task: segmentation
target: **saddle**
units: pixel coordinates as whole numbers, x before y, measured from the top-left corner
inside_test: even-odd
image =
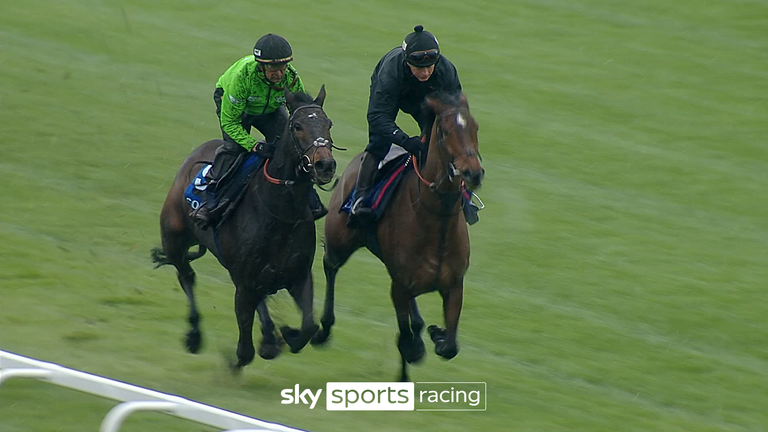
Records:
[[[374,178],[374,183],[364,203],[369,205],[373,212],[373,216],[374,220],[378,220],[383,213],[406,172],[413,169],[411,161],[411,155],[407,153],[402,153],[389,160],[385,159],[379,164],[379,168]],[[355,186],[349,194],[343,205],[340,209],[340,212],[351,213],[351,209],[357,198],[357,187]]]
[[[374,185],[364,203],[369,205],[373,212],[373,220],[377,221],[381,217],[405,174],[409,171],[413,170],[412,155],[399,146],[393,145],[390,151],[384,159],[380,162],[377,173],[374,178]],[[462,186],[462,207],[467,223],[472,225],[478,221],[477,211],[484,209],[484,205],[477,195]],[[357,187],[355,186],[349,194],[339,211],[350,214],[353,205],[357,199]]]
[[[185,190],[184,195],[185,200],[192,210],[197,210],[206,199],[213,201],[215,212],[222,215],[217,224],[221,224],[234,211],[244,195],[246,187],[256,173],[261,167],[265,159],[255,153],[247,153],[237,160],[229,171],[214,185],[209,184],[206,175],[211,168],[212,164],[207,164],[201,168]],[[198,193],[205,191],[206,198],[202,198]]]

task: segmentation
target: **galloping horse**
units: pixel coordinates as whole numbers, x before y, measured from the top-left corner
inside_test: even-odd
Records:
[[[435,345],[436,354],[449,360],[458,354],[456,338],[463,297],[463,279],[469,265],[470,247],[467,226],[462,210],[462,181],[471,190],[480,186],[485,173],[479,159],[477,134],[478,126],[470,113],[466,97],[460,94],[435,94],[427,97],[426,102],[435,114],[426,162],[420,167],[413,158],[414,170],[408,172],[376,226],[365,229],[347,228],[347,214],[339,211],[345,199],[353,188],[361,160],[360,154],[348,166],[331,198],[325,224],[325,252],[323,261],[327,284],[324,311],[321,321],[323,327],[313,338],[312,344],[322,344],[328,339],[334,321],[334,289],[336,274],[355,250],[365,246],[384,263],[391,278],[391,296],[395,307],[399,331],[397,346],[401,355],[401,381],[408,381],[407,364],[419,361],[426,352],[420,333],[425,325],[417,306],[416,297],[426,292],[439,291],[443,300],[445,328],[430,326],[428,330]]]
[[[284,288],[288,290],[303,313],[301,331],[283,326],[280,332],[293,353],[303,348],[318,329],[313,317],[313,285],[311,270],[316,244],[315,225],[308,206],[308,197],[313,183],[326,184],[333,178],[337,166],[332,154],[331,121],[322,108],[326,94],[324,85],[315,99],[306,94],[285,91],[286,102],[291,114],[276,147],[275,155],[264,162],[262,172],[256,173],[247,186],[242,200],[227,219],[216,229],[202,230],[196,227],[189,215],[190,209],[183,196],[185,188],[200,170],[200,162],[212,160],[216,149],[222,144],[221,140],[207,141],[191,153],[181,166],[167,196],[160,218],[162,249],[153,249],[153,260],[158,265],[171,264],[177,269],[179,281],[188,299],[189,307],[188,321],[191,327],[186,336],[186,349],[192,353],[198,352],[201,344],[200,317],[194,295],[195,273],[189,263],[210,250],[228,271],[235,286],[235,309],[239,331],[239,338],[236,352],[237,362],[232,364],[233,370],[239,370],[253,360],[255,354],[252,337],[255,309],[259,311],[263,338],[258,353],[264,358],[273,358],[281,352],[266,305],[266,296]],[[193,245],[200,245],[197,252],[188,251]]]

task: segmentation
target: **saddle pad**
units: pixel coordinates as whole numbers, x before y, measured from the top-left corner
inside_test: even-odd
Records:
[[[212,166],[210,163],[202,167],[192,181],[186,188],[184,194],[185,200],[192,209],[197,209],[202,203],[202,198],[195,193],[199,190],[202,191],[206,189],[208,185],[206,177]]]
[[[252,173],[262,165],[263,158],[254,153],[250,153],[243,163],[239,164],[239,166],[227,182],[229,186],[226,194],[236,195],[242,187],[244,187],[250,179]],[[184,195],[185,201],[189,204],[192,209],[196,209],[202,204],[203,200],[197,193],[197,191],[205,191],[208,186],[207,174],[211,168],[210,164],[203,167],[196,175],[192,181],[185,190]],[[207,198],[218,202],[218,195],[212,190],[206,192]]]
[[[370,206],[373,211],[374,218],[377,219],[382,215],[401,180],[406,172],[413,169],[410,155],[406,153],[398,156],[380,167],[376,175],[375,183],[365,201]],[[355,186],[350,193],[340,211],[350,214],[352,205],[357,200],[357,187]]]

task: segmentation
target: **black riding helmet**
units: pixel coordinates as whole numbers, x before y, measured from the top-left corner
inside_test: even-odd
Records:
[[[286,39],[278,35],[269,33],[261,37],[256,43],[254,47],[254,54],[256,62],[275,64],[287,63],[293,60],[291,46]]]
[[[425,31],[422,25],[416,25],[412,33],[406,36],[402,44],[402,48],[405,53],[405,60],[410,64],[417,67],[428,67],[435,64],[439,60],[440,52],[438,41],[432,33]]]

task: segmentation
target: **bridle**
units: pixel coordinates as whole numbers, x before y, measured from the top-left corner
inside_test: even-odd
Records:
[[[447,165],[446,169],[447,175],[433,182],[426,180],[421,174],[418,169],[417,158],[411,157],[414,166],[414,170],[421,181],[417,183],[419,196],[421,198],[421,184],[426,185],[432,193],[436,194],[441,204],[441,210],[430,209],[420,198],[419,200],[426,209],[441,216],[454,216],[462,210],[463,205],[455,212],[447,212],[443,210],[452,207],[462,194],[461,188],[458,192],[448,192],[440,191],[439,188],[447,179],[450,183],[454,183],[456,178],[461,175],[461,171],[456,168],[454,164],[455,158],[448,150],[445,140],[445,135],[442,125],[442,117],[450,115],[457,115],[463,113],[468,117],[470,116],[468,109],[461,107],[456,107],[439,113],[435,119],[436,130],[437,150],[441,153],[441,158],[445,156],[447,159]],[[475,156],[480,157],[478,153],[473,149],[467,149],[467,156]],[[462,185],[465,181],[461,179],[459,184]]]
[[[323,111],[322,106],[315,104],[308,104],[296,108],[290,116],[288,120],[288,127],[290,131],[291,143],[299,159],[297,170],[311,175],[312,181],[316,183],[314,165],[312,162],[314,156],[319,149],[324,147],[329,148],[335,148],[341,150],[346,150],[341,148],[334,146],[332,140],[321,137],[316,138],[306,149],[303,149],[296,138],[294,126],[295,122],[295,117],[300,110],[312,108]],[[264,166],[263,171],[266,178],[270,183],[276,184],[280,184],[288,186],[292,185],[295,181],[291,180],[282,180],[271,177],[267,172],[267,168],[269,160],[266,160]],[[307,117],[317,116],[314,112]],[[313,149],[311,156],[308,152]]]
[[[438,150],[442,155],[446,155],[448,159],[446,170],[447,174],[445,177],[434,182],[430,182],[423,178],[418,170],[417,162],[414,158],[414,169],[422,183],[428,186],[430,190],[439,194],[438,188],[446,179],[453,184],[456,177],[461,176],[461,171],[456,168],[454,164],[455,158],[448,150],[445,140],[445,136],[442,125],[442,117],[449,115],[456,115],[463,113],[469,116],[469,110],[463,107],[457,107],[444,111],[437,115],[435,119],[437,144]],[[473,148],[466,151],[468,157],[476,156],[481,157]]]
[[[300,159],[299,163],[299,167],[303,172],[308,173],[315,167],[308,152],[313,149],[312,156],[313,158],[315,154],[321,147],[333,147],[332,141],[322,137],[315,138],[312,145],[303,150],[295,136],[294,119],[298,112],[303,109],[311,108],[320,109],[322,112],[322,107],[314,104],[309,104],[296,108],[289,118],[288,125],[291,137],[291,141]],[[313,116],[317,117],[315,113],[309,115],[309,117]],[[314,173],[312,176],[314,182]]]

